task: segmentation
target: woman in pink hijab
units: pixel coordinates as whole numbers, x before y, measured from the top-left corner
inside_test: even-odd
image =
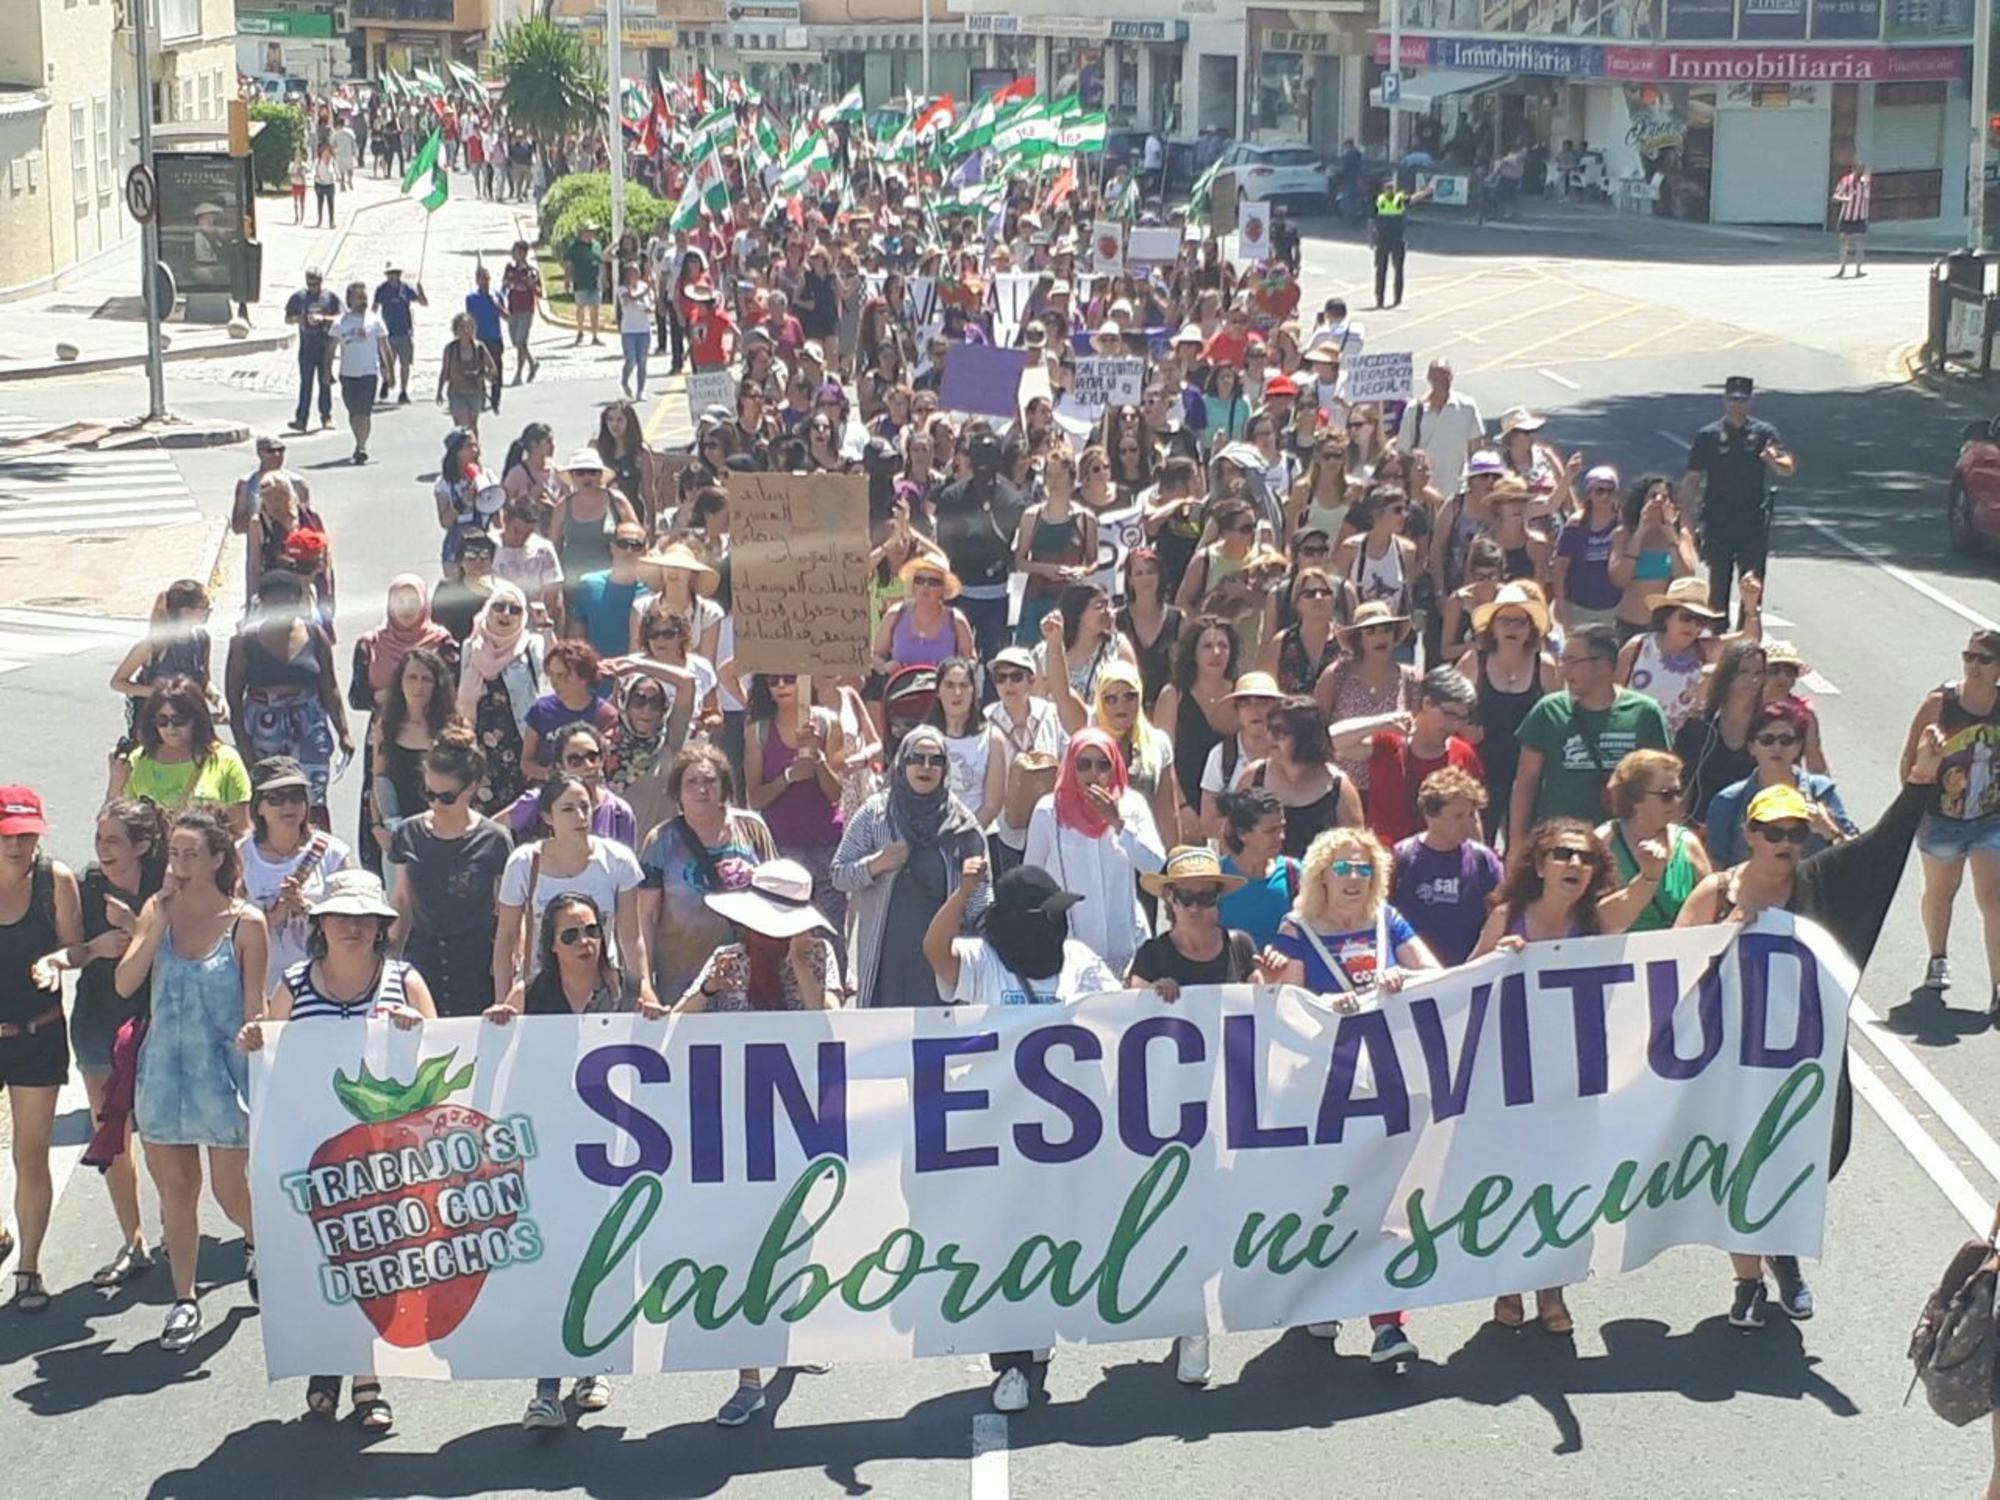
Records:
[[[1085,729],[1070,738],[1053,792],[1039,800],[1030,817],[1024,862],[1047,869],[1062,887],[1084,898],[1071,912],[1072,935],[1090,947],[1114,972],[1124,973],[1147,933],[1136,877],[1162,869],[1164,849],[1145,796],[1130,787],[1124,757],[1113,737],[1098,729]]]

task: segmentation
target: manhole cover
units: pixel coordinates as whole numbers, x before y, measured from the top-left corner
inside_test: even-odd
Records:
[[[56,609],[65,609],[77,607],[93,607],[98,602],[86,596],[59,595],[30,598],[24,602],[30,607]]]

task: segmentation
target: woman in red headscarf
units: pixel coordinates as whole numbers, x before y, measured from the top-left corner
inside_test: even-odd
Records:
[[[1159,871],[1165,851],[1144,795],[1130,787],[1124,758],[1114,738],[1099,729],[1086,729],[1071,737],[1052,792],[1038,802],[1029,819],[1025,862],[1048,870],[1062,887],[1084,898],[1071,913],[1073,935],[1122,974],[1147,934],[1138,898],[1137,875]]]

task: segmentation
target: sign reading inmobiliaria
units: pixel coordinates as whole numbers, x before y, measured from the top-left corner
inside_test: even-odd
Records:
[[[1825,932],[1779,913],[1746,930],[1735,925],[1545,944],[1484,960],[1345,1015],[1297,988],[1190,988],[1171,1006],[1148,992],[1105,995],[1068,1006],[721,1015],[441,1021],[412,1030],[286,1023],[252,1056],[251,1166],[269,1371],[487,1379],[886,1360],[1289,1325],[1467,1300],[1638,1268],[1672,1245],[1816,1256],[1852,968]]]
[[[1401,41],[1401,66],[1640,81],[1722,82],[1863,82],[1949,80],[1965,75],[1967,54],[1963,47],[1805,46],[1618,46],[1531,39],[1404,36]],[[1374,51],[1377,64],[1389,61],[1388,35],[1376,34]]]

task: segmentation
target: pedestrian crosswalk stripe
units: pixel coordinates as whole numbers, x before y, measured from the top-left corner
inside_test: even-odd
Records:
[[[0,539],[80,533],[114,533],[145,526],[197,520],[201,514],[171,455],[156,448],[107,451],[59,450],[10,456],[0,451]]]
[[[146,627],[143,621],[107,619],[20,608],[0,608],[0,673],[16,671],[40,661],[80,655],[99,650],[121,650],[143,636]]]

